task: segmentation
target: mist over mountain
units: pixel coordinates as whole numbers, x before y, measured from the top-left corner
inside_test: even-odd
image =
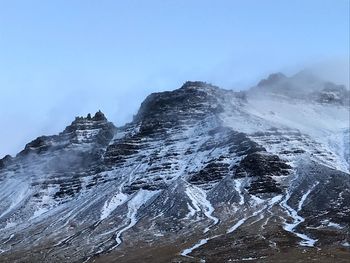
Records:
[[[15,156],[8,155],[0,160],[0,262],[254,262],[328,262],[331,257],[337,262],[347,262],[350,256],[350,204],[349,89],[343,85],[324,80],[306,71],[288,77],[282,73],[273,73],[248,90],[242,91],[226,90],[202,81],[187,81],[178,89],[150,94],[142,103],[132,121],[122,126],[111,123],[101,111],[77,118],[57,135],[43,135],[30,142]]]

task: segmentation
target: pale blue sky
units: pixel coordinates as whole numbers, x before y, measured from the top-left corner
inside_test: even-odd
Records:
[[[348,65],[349,47],[349,0],[263,0],[192,1],[188,0],[128,1],[50,0],[32,1],[0,0],[0,112],[2,117],[0,133],[0,157],[6,153],[15,154],[30,140],[42,134],[53,134],[60,131],[78,115],[83,115],[100,109],[118,126],[130,120],[141,102],[150,92],[178,88],[185,80],[205,80],[226,88],[243,89],[252,85],[267,74],[276,71],[283,71],[290,74],[306,66],[315,66],[326,72],[330,68],[334,76],[344,72],[344,63]]]

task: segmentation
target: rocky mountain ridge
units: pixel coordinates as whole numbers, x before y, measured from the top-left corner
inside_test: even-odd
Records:
[[[26,145],[24,150],[15,157],[4,157],[0,163],[0,261],[9,262],[241,262],[248,260],[255,262],[284,262],[278,259],[285,254],[322,261],[331,255],[343,263],[349,255],[350,206],[349,139],[348,110],[345,96],[342,101],[299,98],[288,92],[283,93],[285,85],[293,87],[294,79],[288,84],[285,76],[276,75],[269,78],[247,92],[224,90],[204,82],[186,82],[180,89],[152,94],[145,99],[133,121],[122,127],[115,127],[100,111],[93,116],[79,117],[59,135],[40,137]],[[332,83],[337,92],[343,89]],[[282,77],[284,84],[278,83]],[[318,90],[324,91],[324,85]]]

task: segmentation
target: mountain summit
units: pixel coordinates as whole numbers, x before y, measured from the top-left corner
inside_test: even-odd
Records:
[[[299,259],[326,262],[331,256],[338,262],[346,262],[350,256],[350,232],[349,115],[347,100],[348,90],[341,86],[298,75],[288,77],[279,73],[270,76],[248,91],[240,92],[225,90],[204,82],[187,82],[177,90],[150,94],[143,102],[133,121],[121,127],[115,127],[99,110],[94,116],[78,117],[58,135],[40,137],[27,144],[16,157],[7,156],[0,161],[0,262],[210,262],[294,262]]]
[[[321,103],[330,103],[350,106],[350,91],[343,85],[338,85],[328,81],[324,81],[307,71],[302,71],[292,76],[288,77],[281,73],[272,74],[266,79],[261,80],[256,87],[252,88],[251,93],[253,95],[257,95],[263,93],[266,95],[282,97],[286,97],[289,99],[297,99],[312,100]]]

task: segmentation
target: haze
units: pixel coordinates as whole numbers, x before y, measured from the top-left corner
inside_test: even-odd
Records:
[[[27,1],[0,1],[0,111],[2,118],[0,133],[0,157],[6,154],[15,154],[23,148],[26,143],[38,136],[58,133],[76,117],[101,109],[109,119],[119,126],[132,119],[143,99],[151,92],[175,89],[187,80],[201,80],[213,83],[224,88],[243,89],[250,87],[268,74],[277,71],[292,74],[304,68],[310,68],[322,77],[348,86],[349,56],[349,0],[299,1],[199,1]]]

